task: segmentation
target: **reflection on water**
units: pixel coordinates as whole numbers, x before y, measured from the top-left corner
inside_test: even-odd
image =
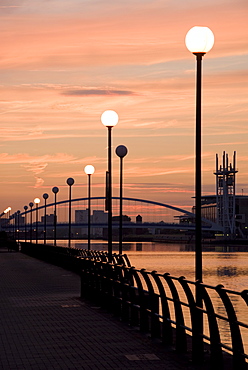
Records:
[[[217,270],[217,275],[220,276],[230,276],[228,277],[236,276],[240,273],[239,272],[236,267],[228,266],[224,267],[218,267]]]
[[[170,243],[142,242],[123,242],[123,253],[127,254],[133,266],[139,269],[144,267],[149,271],[155,270],[160,273],[167,272],[176,277],[183,276],[190,280],[194,280],[195,260],[194,245]],[[211,245],[207,246],[203,245],[203,281],[214,286],[222,283],[227,288],[240,291],[248,288],[248,246],[231,246]],[[100,250],[107,251],[108,247],[107,241],[91,240],[91,246],[93,250]],[[77,248],[87,249],[87,240],[83,241],[72,241],[71,246]],[[58,240],[57,244],[63,246],[67,246],[67,241],[63,240]],[[118,242],[113,242],[113,252],[118,252]]]

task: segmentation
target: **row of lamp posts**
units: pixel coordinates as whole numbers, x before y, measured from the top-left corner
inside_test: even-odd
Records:
[[[33,224],[32,213],[34,204],[35,202],[36,207],[35,211],[36,217],[35,223],[36,227],[35,226],[36,236],[36,245],[38,242],[38,212],[40,200],[40,198],[34,198],[34,203],[32,202],[29,203],[30,211],[30,230],[29,234],[30,238],[30,242],[32,242],[33,238]],[[54,244],[56,247],[56,228],[57,216],[56,205],[57,203],[56,196],[59,191],[59,187],[53,187],[52,190],[54,194],[55,199],[54,202]],[[47,200],[49,196],[46,192],[45,194],[44,192],[43,197],[45,203],[44,206],[44,244],[46,244],[46,235],[47,217],[46,212],[47,204]],[[25,242],[27,241],[27,214],[28,206],[24,206],[25,215],[24,222]]]
[[[111,159],[112,155],[111,150],[111,129],[118,121],[118,116],[116,112],[112,111],[106,111],[102,116],[102,121],[108,129],[108,166],[106,188],[106,208],[108,212],[108,253],[111,259],[112,255],[112,168]],[[120,159],[120,191],[119,222],[119,254],[122,254],[122,225],[123,219],[122,215],[123,189],[123,159],[127,153],[127,148],[123,145],[119,145],[116,149],[116,154]],[[91,250],[91,176],[96,171],[93,165],[88,165],[83,169],[88,176],[88,250]],[[35,202],[36,208],[36,243],[38,243],[38,207],[40,202],[40,198],[35,198],[33,202],[28,203],[31,209],[30,214],[30,243],[33,239],[32,233],[33,229],[32,210]],[[68,247],[71,247],[71,218],[72,185],[75,183],[73,178],[68,178],[67,183],[69,187],[69,204],[68,227]],[[56,247],[57,238],[56,234],[57,224],[57,200],[56,196],[59,191],[59,187],[53,187],[52,190],[54,194],[54,244]],[[44,209],[44,244],[46,244],[46,202],[49,196],[46,192],[43,196],[45,202]],[[26,213],[28,207],[24,205],[25,215],[25,242],[26,240],[26,224],[27,226]]]
[[[194,27],[189,30],[186,36],[185,42],[188,50],[196,56],[196,117],[195,140],[195,276],[196,280],[202,282],[202,247],[201,242],[202,236],[201,213],[201,111],[202,57],[213,47],[214,41],[214,36],[211,30],[206,27]],[[116,112],[111,110],[106,110],[101,117],[102,124],[108,128],[108,169],[106,172],[106,208],[108,212],[108,252],[110,259],[112,256],[112,170],[111,135],[112,129],[118,122],[118,116]],[[123,157],[127,154],[127,150],[125,146],[120,146],[116,149],[116,153],[120,158],[120,213],[119,252],[122,253],[122,175]],[[94,167],[90,165],[85,167],[85,171],[88,176],[88,249],[90,249],[90,182],[91,176],[94,172]],[[69,186],[69,238],[68,242],[70,247],[71,235],[71,187],[74,183],[74,179],[70,178],[66,181]],[[54,243],[56,246],[56,195],[59,190],[56,186],[53,190],[55,197],[54,220]],[[32,225],[32,209],[33,205],[32,201],[29,205],[31,209],[30,221]],[[32,239],[32,226],[30,232],[30,239]],[[46,221],[46,206],[45,211],[44,224]],[[48,195],[44,194],[45,203]],[[37,224],[36,222],[36,236],[37,234]],[[38,207],[39,202],[35,204]],[[46,234],[46,229],[43,233]]]
[[[202,58],[213,47],[214,41],[214,36],[211,30],[206,27],[192,27],[185,37],[186,48],[196,56],[196,110],[195,143],[195,280],[202,283],[202,232],[201,209],[201,101],[202,79]],[[108,169],[106,172],[106,208],[108,212],[108,251],[109,259],[112,260],[112,186],[111,133],[112,129],[118,122],[118,116],[116,112],[109,110],[102,113],[101,120],[108,130]],[[116,149],[116,153],[120,158],[120,217],[119,252],[122,253],[122,165],[122,161],[127,152],[125,146],[121,146]],[[94,166],[86,166],[85,171],[88,176],[88,249],[90,249],[90,182],[91,176],[94,172]],[[202,308],[202,300],[198,284],[196,287],[196,303],[198,307]],[[71,187],[74,182],[73,178],[67,183],[70,187],[69,215],[69,225],[71,222]],[[203,322],[202,315],[198,313],[198,322],[199,332],[202,333]],[[55,187],[53,191],[55,195],[55,204],[54,221],[56,226],[56,195],[59,189]],[[199,341],[199,355],[203,350],[203,342]],[[32,217],[31,222],[30,238],[32,238]],[[56,227],[55,228],[55,246],[56,244]],[[32,211],[33,203],[29,203]],[[69,244],[71,235],[69,230]],[[36,224],[36,234],[37,232],[37,222]],[[46,220],[46,212],[45,217]]]

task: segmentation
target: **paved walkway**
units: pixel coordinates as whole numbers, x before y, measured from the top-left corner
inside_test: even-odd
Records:
[[[0,369],[45,369],[136,369],[163,370],[192,369],[188,361],[180,356],[180,359],[173,350],[164,349],[160,344],[154,344],[147,338],[96,307],[92,307],[89,303],[80,300],[80,280],[78,275],[19,253],[7,251],[0,249],[0,319],[1,323],[0,332]]]

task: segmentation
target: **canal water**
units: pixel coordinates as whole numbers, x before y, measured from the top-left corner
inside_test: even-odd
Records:
[[[139,269],[144,268],[148,271],[155,270],[160,273],[167,272],[176,277],[183,276],[189,280],[194,280],[195,262],[195,254],[193,245],[188,245],[172,243],[142,242],[123,242],[123,253],[127,254],[133,266]],[[214,246],[203,246],[203,281],[208,284],[215,286],[221,284],[230,289],[241,291],[248,288],[248,246],[222,246],[218,245]],[[91,250],[102,250],[107,251],[108,245],[106,241],[97,241],[91,240]],[[87,249],[87,241],[72,241],[71,246],[77,248]],[[113,242],[113,252],[118,253],[118,242]],[[56,245],[67,246],[67,241],[59,240]]]

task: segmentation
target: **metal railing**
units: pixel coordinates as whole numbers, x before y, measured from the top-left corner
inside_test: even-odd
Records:
[[[248,338],[248,325],[238,319],[232,301],[241,299],[246,308],[248,304],[248,290],[238,292],[226,289],[221,285],[214,286],[187,280],[183,277],[175,277],[168,274],[159,274],[155,271],[149,272],[144,269],[139,270],[134,268],[126,255],[113,254],[111,262],[107,252],[58,247],[47,245],[27,243],[21,242],[21,251],[29,255],[74,271],[81,275],[81,297],[87,299],[108,310],[123,321],[156,339],[165,345],[173,346],[180,353],[187,353],[195,364],[204,364],[204,369],[228,369],[243,370],[247,369],[247,355],[244,348],[244,335]],[[213,295],[217,295],[218,308],[214,302]],[[196,303],[195,294],[196,288],[198,299]],[[201,304],[199,304],[199,291]]]
[[[47,262],[73,271],[77,273],[81,273],[82,266],[82,262],[85,258],[95,260],[95,261],[110,262],[108,252],[102,251],[87,250],[74,248],[56,246],[48,244],[37,244],[26,242],[20,242],[21,248],[21,252],[26,254],[32,257],[40,259]],[[112,255],[112,262],[117,265],[119,264],[127,266],[131,266],[130,262],[126,254],[121,255],[114,253]]]
[[[194,363],[201,363],[209,357],[210,369],[224,369],[229,368],[232,361],[232,368],[242,370],[247,369],[246,361],[248,356],[244,351],[241,329],[248,329],[248,325],[238,320],[229,295],[240,296],[246,305],[248,304],[248,289],[240,293],[226,289],[220,285],[215,287],[186,280],[184,277],[177,278],[166,274],[159,274],[154,271],[149,273],[144,269],[138,270],[133,267],[98,261],[86,258],[82,261],[81,284],[81,296],[94,301],[112,312],[122,320],[133,326],[139,327],[142,332],[149,332],[152,338],[157,338],[169,345],[175,345],[175,349],[179,352],[185,352],[190,351]],[[215,291],[225,309],[225,314],[216,314],[209,290]],[[220,322],[228,323],[232,343],[228,345],[221,341]],[[197,285],[201,293],[202,307],[197,307],[194,291]],[[175,285],[179,283],[180,289]],[[181,300],[183,294],[185,299]],[[200,323],[205,322],[204,326]]]

